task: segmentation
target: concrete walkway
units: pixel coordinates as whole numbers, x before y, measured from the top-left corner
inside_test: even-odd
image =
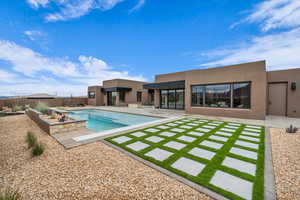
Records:
[[[89,107],[71,108],[68,109],[99,109],[109,111],[124,112],[126,113],[137,114],[154,116],[163,117],[191,117],[191,116],[208,119],[227,121],[234,122],[250,124],[258,125],[262,125],[267,127],[282,128],[286,128],[290,126],[292,124],[295,126],[300,128],[300,118],[291,118],[283,116],[267,116],[265,120],[261,120],[245,119],[225,117],[214,116],[204,115],[192,114],[188,114],[183,110],[175,110],[159,109],[155,109],[151,106],[147,106],[140,108],[117,107],[107,106],[97,106],[99,107],[87,106]]]

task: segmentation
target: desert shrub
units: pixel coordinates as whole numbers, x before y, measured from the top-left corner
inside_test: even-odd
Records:
[[[20,200],[22,199],[21,196],[17,190],[10,190],[9,189],[5,190],[6,191],[0,193],[0,200]]]
[[[22,110],[21,106],[15,105],[17,106],[13,106],[12,111],[13,112],[17,112]]]
[[[44,151],[44,145],[43,144],[39,142],[40,143],[36,143],[33,147],[31,152],[32,156],[33,157],[41,155]]]
[[[36,105],[36,110],[37,110],[43,114],[48,114],[48,107],[49,109],[48,105],[42,102],[38,102],[37,107]]]
[[[286,132],[289,133],[296,133],[298,129],[299,128],[297,128],[292,125],[290,125],[290,127],[286,129]]]
[[[21,108],[24,112],[26,110],[26,106],[24,105],[22,105]]]
[[[34,146],[37,142],[37,139],[33,132],[28,131],[27,133],[26,140],[28,144],[28,148],[30,148]]]

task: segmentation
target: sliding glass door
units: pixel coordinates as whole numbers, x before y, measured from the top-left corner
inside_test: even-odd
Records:
[[[179,89],[177,90],[176,91],[176,109],[184,109],[184,89]]]
[[[107,92],[107,102],[108,106],[115,106],[116,104],[116,102],[117,92]]]
[[[175,94],[175,90],[169,90],[168,93],[168,108],[171,109],[176,109],[176,105]]]
[[[170,89],[168,90],[161,90],[160,93],[160,107],[166,109],[184,109],[184,89]]]

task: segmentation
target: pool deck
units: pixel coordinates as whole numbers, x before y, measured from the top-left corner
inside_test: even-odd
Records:
[[[179,119],[186,116],[183,111],[168,112],[164,111],[159,112],[155,112],[151,109],[134,109],[118,107],[93,107],[89,107],[85,107],[67,108],[67,110],[75,110],[94,109],[98,109],[108,111],[119,112],[142,115],[157,117],[163,118],[153,121],[135,125],[128,126],[100,132],[93,131],[86,128],[75,131],[60,133],[51,136],[54,138],[62,145],[67,149],[73,148],[78,146],[95,142],[107,137],[116,135],[124,133],[133,130],[144,128],[150,126],[156,125],[162,123],[166,123],[173,120]]]
[[[300,127],[300,119],[275,116],[267,116],[265,120],[260,120],[244,119],[224,117],[202,115],[188,114],[183,111],[185,110],[178,110],[156,109],[150,106],[146,106],[141,108],[115,107],[107,106],[87,106],[85,107],[69,107],[65,109],[68,110],[96,109],[108,111],[119,112],[142,115],[157,117],[163,117],[164,119],[160,120],[137,125],[113,129],[108,131],[98,132],[93,131],[86,129],[80,129],[80,130],[53,135],[54,138],[67,149],[86,144],[95,142],[107,137],[124,133],[132,130],[141,129],[141,128],[171,121],[175,119],[179,119],[185,117],[195,117],[216,120],[235,122],[240,123],[244,123],[256,125],[262,125],[267,127],[280,128],[285,128],[292,124],[297,127]]]

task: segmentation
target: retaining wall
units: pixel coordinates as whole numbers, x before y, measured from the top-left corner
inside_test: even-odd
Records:
[[[80,128],[84,128],[86,125],[86,120],[77,120],[69,118],[69,120],[64,122],[57,122],[53,123],[48,121],[47,120],[42,118],[42,113],[39,112],[33,109],[30,108],[26,110],[26,115],[38,125],[42,130],[51,135],[54,134],[65,132],[74,131],[79,129]]]

